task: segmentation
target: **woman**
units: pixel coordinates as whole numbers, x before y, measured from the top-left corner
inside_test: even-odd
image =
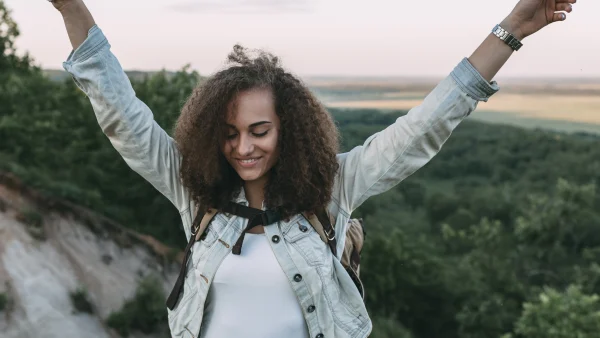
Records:
[[[64,67],[90,99],[101,128],[130,167],[141,175],[170,200],[179,211],[188,239],[193,238],[191,228],[197,206],[215,215],[199,242],[193,243],[191,260],[180,281],[182,290],[168,309],[172,337],[262,337],[320,338],[327,337],[367,337],[373,328],[359,291],[336,257],[302,215],[325,207],[334,221],[338,253],[342,249],[350,214],[369,197],[386,191],[427,163],[439,150],[456,126],[475,109],[479,101],[485,101],[499,89],[492,79],[520,44],[521,40],[553,22],[564,20],[575,0],[521,0],[512,11],[469,57],[464,59],[425,99],[423,103],[349,153],[337,154],[338,136],[331,117],[301,82],[281,68],[276,59],[266,53],[252,59],[238,46],[230,56],[233,65],[215,74],[196,89],[185,105],[177,123],[174,141],[156,124],[148,107],[138,100],[118,61],[110,51],[110,45],[81,0],[54,0],[53,4],[63,16],[73,50]],[[254,209],[278,211],[280,219],[249,228],[249,220],[224,211],[231,202]]]

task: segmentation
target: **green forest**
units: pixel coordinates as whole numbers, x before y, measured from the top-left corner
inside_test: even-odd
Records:
[[[393,189],[366,202],[352,216],[364,218],[367,234],[362,260],[361,275],[366,287],[366,303],[374,322],[373,338],[585,338],[600,337],[600,150],[600,137],[592,134],[570,134],[480,123],[467,119],[457,129],[438,155],[426,166]],[[13,173],[28,185],[50,196],[62,198],[90,208],[134,230],[149,234],[176,248],[183,248],[186,242],[178,212],[168,201],[128,167],[101,132],[88,99],[70,79],[59,81],[49,79],[31,57],[15,51],[14,45],[20,31],[0,0],[0,171]],[[136,93],[153,111],[158,123],[170,133],[184,102],[202,76],[186,67],[175,73],[162,72],[132,80]],[[362,143],[367,137],[392,123],[405,112],[384,113],[372,110],[332,110],[342,136],[342,149],[347,150]]]

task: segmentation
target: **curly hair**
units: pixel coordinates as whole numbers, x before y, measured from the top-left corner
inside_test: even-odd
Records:
[[[199,203],[204,211],[209,208],[221,208],[241,191],[243,181],[227,161],[221,150],[221,145],[226,135],[226,119],[229,105],[240,92],[256,88],[272,90],[275,110],[281,124],[278,142],[279,157],[271,170],[265,189],[264,203],[266,207],[279,209],[285,217],[304,211],[314,212],[329,203],[336,173],[340,167],[336,159],[339,143],[339,134],[332,117],[304,84],[296,77],[282,68],[278,58],[269,53],[259,50],[256,57],[251,58],[247,50],[236,44],[228,57],[229,66],[210,77],[195,88],[185,104],[175,126],[174,138],[182,157],[180,176],[183,183],[189,190],[195,202]]]

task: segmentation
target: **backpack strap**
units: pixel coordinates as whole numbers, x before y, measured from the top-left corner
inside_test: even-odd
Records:
[[[195,231],[193,225],[192,226],[192,233],[195,234],[195,241],[198,241],[212,220],[216,215],[219,211],[215,209],[209,209],[204,215],[201,219],[200,223]],[[196,219],[198,219],[200,215],[201,214],[197,212]]]
[[[346,244],[344,248],[344,252],[342,256],[342,260],[348,263],[348,264],[358,275],[359,271],[361,257],[360,256],[364,242],[364,229],[363,222],[362,218],[360,219],[350,219],[348,228],[346,232]]]
[[[276,210],[263,210],[250,207],[232,202],[230,202],[224,207],[223,211],[249,220],[246,227],[242,232],[232,249],[232,254],[236,255],[240,255],[246,232],[256,226],[260,225],[267,226],[278,222],[283,218],[280,212]]]
[[[333,254],[333,255],[337,257],[337,240],[335,236],[335,230],[332,225],[331,221],[327,212],[324,208],[320,208],[314,214],[306,212],[304,214],[305,217],[317,232],[325,243],[328,244]]]
[[[218,211],[215,209],[210,209],[201,217],[201,213],[197,211],[193,222],[192,222],[190,239],[185,249],[184,257],[178,277],[176,282],[167,300],[167,306],[170,310],[174,309],[179,297],[183,290],[188,261],[191,253],[191,249],[196,241],[198,241]]]

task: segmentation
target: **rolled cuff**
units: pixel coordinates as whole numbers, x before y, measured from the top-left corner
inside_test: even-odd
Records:
[[[451,75],[458,85],[464,92],[475,100],[487,102],[489,98],[499,90],[499,87],[496,81],[489,82],[485,80],[476,68],[470,63],[466,57],[455,67],[451,74]]]
[[[82,62],[86,60],[103,48],[107,46],[111,47],[110,46],[107,39],[104,35],[101,29],[97,25],[93,25],[88,32],[88,35],[85,41],[75,50],[70,53],[67,59],[63,64],[63,68],[67,71],[69,71],[69,69],[72,64]]]

